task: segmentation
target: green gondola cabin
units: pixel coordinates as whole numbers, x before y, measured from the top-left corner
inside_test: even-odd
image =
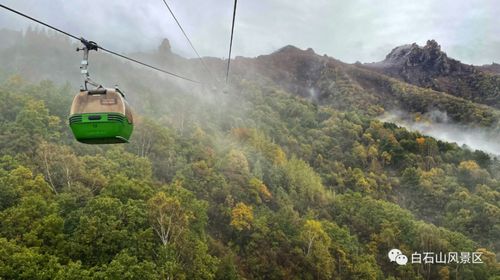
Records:
[[[133,117],[130,107],[124,97],[123,93],[118,89],[101,88],[90,90],[81,91],[74,99],[71,108],[69,122],[72,131],[77,141],[88,144],[103,144],[128,143],[133,130]]]

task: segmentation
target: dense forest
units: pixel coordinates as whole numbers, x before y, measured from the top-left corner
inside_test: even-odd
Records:
[[[395,104],[418,113],[431,102],[465,124],[496,127],[497,110],[453,96],[408,84],[369,70],[316,55],[311,51],[286,50],[251,61],[241,58],[235,61],[235,74],[228,94],[204,88],[195,89],[174,83],[142,70],[111,59],[106,69],[121,69],[112,75],[103,74],[104,79],[120,81],[136,110],[136,127],[129,145],[86,145],[75,142],[67,124],[68,110],[77,88],[62,69],[76,63],[59,62],[51,66],[55,58],[39,54],[55,51],[46,40],[55,36],[40,31],[31,31],[26,34],[11,33],[13,45],[0,46],[1,61],[9,61],[0,74],[0,273],[0,279],[475,279],[500,279],[500,268],[496,256],[500,251],[500,163],[495,156],[438,140],[376,119],[377,115]],[[415,252],[481,252],[483,264],[410,264],[402,267],[388,261],[387,252],[396,247],[408,254]],[[296,75],[287,82],[278,69],[294,68],[286,64],[306,60],[312,55],[322,63],[315,77]],[[303,94],[303,88],[315,88],[319,93],[317,100]],[[44,68],[59,65],[60,73],[48,78]],[[270,64],[276,67],[273,75],[259,70]],[[195,61],[185,61],[183,69],[190,72]],[[57,42],[56,50],[71,46],[69,42]],[[158,58],[160,54],[138,54],[146,59]],[[29,56],[39,56],[32,68],[22,67],[33,63]],[[183,58],[166,56],[166,64]],[[210,66],[224,67],[214,59]],[[252,71],[244,72],[245,65],[251,65]],[[107,63],[101,56],[96,63]],[[31,53],[34,45],[42,47]]]

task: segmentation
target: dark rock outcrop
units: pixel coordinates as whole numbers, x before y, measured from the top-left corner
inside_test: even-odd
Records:
[[[169,40],[165,38],[163,40],[158,48],[158,52],[161,54],[166,55],[170,55],[172,54],[171,47]]]
[[[500,106],[500,77],[494,70],[494,65],[488,73],[481,67],[464,64],[459,61],[449,57],[446,53],[441,50],[441,46],[434,40],[428,40],[425,46],[420,46],[415,43],[394,48],[386,57],[383,61],[359,65],[355,66],[371,69],[390,76],[411,84],[447,93],[499,108]]]

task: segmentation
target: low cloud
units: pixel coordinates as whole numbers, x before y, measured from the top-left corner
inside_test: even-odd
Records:
[[[447,142],[456,143],[460,146],[465,146],[472,150],[480,150],[495,155],[500,155],[500,142],[497,140],[500,136],[496,133],[490,132],[484,129],[476,128],[469,128],[462,125],[452,123],[445,112],[439,111],[431,111],[417,118],[402,111],[394,111],[384,114],[380,119],[381,121],[394,123],[413,131],[417,131],[425,135]]]

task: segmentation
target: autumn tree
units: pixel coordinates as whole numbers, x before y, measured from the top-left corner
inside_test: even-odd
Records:
[[[324,230],[320,221],[312,220],[306,220],[306,221],[301,232],[301,238],[305,244],[305,248],[304,251],[306,256],[310,261],[315,271],[315,277],[322,279],[328,279],[332,276],[334,269],[334,261],[331,256],[329,250],[331,240]]]
[[[171,243],[175,244],[178,239],[186,230],[190,220],[192,218],[193,214],[182,206],[180,201],[177,198],[168,196],[163,192],[159,192],[148,201],[148,207],[150,222],[155,232],[160,239],[161,243],[165,246]]]
[[[235,229],[238,231],[247,230],[251,229],[254,218],[253,213],[252,207],[245,204],[245,203],[240,202],[236,204],[236,206],[232,209],[231,214],[231,220],[230,225]]]

